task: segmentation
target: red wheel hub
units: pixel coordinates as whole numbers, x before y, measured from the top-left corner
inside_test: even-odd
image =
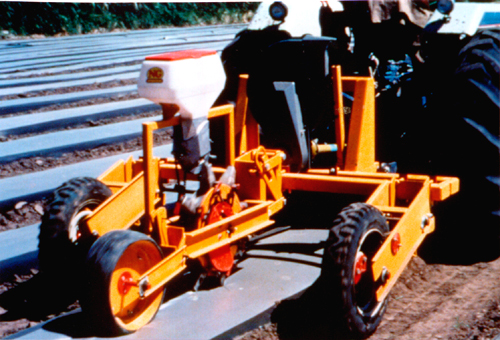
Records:
[[[122,295],[126,295],[129,291],[131,286],[135,286],[137,285],[135,281],[134,281],[130,272],[126,271],[124,272],[123,272],[118,281],[118,292]]]
[[[361,252],[358,252],[355,263],[354,274],[354,283],[357,284],[360,280],[363,275],[367,270],[367,258],[365,254]]]
[[[229,275],[234,263],[234,257],[229,245],[225,245],[209,253],[208,256],[211,264],[213,268],[217,271],[225,273]],[[234,212],[231,205],[224,201],[217,203],[211,207],[211,210],[208,219],[208,224],[214,223],[219,221],[227,217],[234,215]]]

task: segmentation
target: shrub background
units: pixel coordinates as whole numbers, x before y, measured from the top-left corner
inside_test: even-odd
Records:
[[[180,26],[204,24],[229,23],[243,22],[248,21],[258,6],[258,3],[244,3],[240,2],[222,3],[58,3],[16,2],[0,2],[0,29],[16,35],[44,34],[48,36],[62,33],[75,34],[88,33],[94,31],[108,31],[118,28],[130,29],[151,28],[163,26]]]

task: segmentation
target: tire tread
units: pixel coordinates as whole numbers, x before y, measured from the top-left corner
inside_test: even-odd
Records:
[[[39,255],[40,269],[45,272],[56,273],[59,271],[71,270],[75,265],[75,258],[80,252],[70,240],[68,232],[70,223],[79,206],[87,200],[92,199],[102,202],[112,194],[111,190],[101,182],[93,178],[87,177],[81,177],[72,179],[63,184],[54,191],[45,208],[40,227],[39,242]]]
[[[329,295],[330,300],[335,309],[334,313],[339,321],[338,327],[344,332],[357,338],[365,338],[374,332],[380,322],[385,311],[387,301],[385,301],[377,314],[368,320],[363,320],[357,312],[356,308],[351,301],[350,293],[353,285],[351,276],[349,272],[352,268],[349,262],[351,258],[356,256],[357,243],[364,232],[375,225],[384,232],[384,238],[389,230],[386,220],[376,208],[365,203],[353,203],[342,210],[334,221],[327,240],[322,265],[322,279],[325,279],[330,290]]]

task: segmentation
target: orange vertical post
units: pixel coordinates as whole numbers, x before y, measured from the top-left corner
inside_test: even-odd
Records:
[[[145,207],[145,212],[147,219],[148,229],[151,233],[153,229],[153,215],[154,209],[155,189],[154,180],[155,180],[153,172],[154,167],[153,162],[153,137],[154,123],[148,122],[143,123],[143,163],[144,175]]]
[[[236,138],[241,140],[240,145],[244,143],[246,144],[246,133],[244,123],[245,125],[248,106],[247,88],[247,84],[249,77],[246,73],[239,76],[238,90],[235,109],[235,118],[234,116],[235,124],[235,132]]]
[[[249,110],[247,112],[246,118],[246,122],[245,126],[246,128],[246,136],[247,150],[249,150],[257,148],[260,144],[260,138],[259,125]]]
[[[226,121],[226,129],[227,133],[226,142],[226,152],[228,155],[228,165],[233,165],[234,167],[235,157],[235,130],[234,113],[234,109],[232,108],[231,107],[230,112],[227,116]]]
[[[374,82],[372,78],[366,77],[350,77],[349,81],[354,82],[354,99],[351,116],[345,162],[345,170],[351,171],[376,172],[377,166],[375,159],[375,97]]]
[[[239,76],[238,91],[235,110],[234,127],[235,125],[236,145],[239,145],[238,155],[242,155],[249,150],[257,148],[260,144],[258,123],[255,120],[249,110],[248,106],[247,85],[249,77],[246,73]]]
[[[341,66],[332,66],[332,81],[333,85],[335,125],[336,141],[338,149],[337,150],[337,166],[341,169],[343,169],[344,165],[345,132],[344,114],[343,97],[342,91],[343,93],[341,74]]]

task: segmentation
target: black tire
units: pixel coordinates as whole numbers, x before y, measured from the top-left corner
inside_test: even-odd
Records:
[[[162,259],[162,251],[155,241],[146,235],[139,232],[128,230],[115,230],[107,233],[100,237],[92,246],[88,253],[85,270],[88,279],[80,300],[83,311],[94,328],[104,335],[113,335],[128,334],[133,332],[151,321],[158,311],[164,296],[164,290],[160,289],[147,298],[141,299],[135,304],[124,303],[127,294],[136,294],[135,287],[119,296],[119,289],[116,283],[120,281],[120,275],[128,271],[134,280],[148,270]],[[120,303],[113,305],[113,301],[116,301],[118,295]]]
[[[84,177],[71,179],[55,190],[46,207],[40,227],[39,244],[39,256],[40,270],[52,274],[60,273],[67,276],[69,272],[80,270],[85,260],[87,252],[96,238],[86,229],[78,225],[78,221],[87,213],[95,209],[112,194],[111,190],[97,179]]]
[[[476,34],[462,50],[459,55],[459,64],[453,80],[454,92],[458,96],[448,101],[457,103],[451,113],[457,115],[462,125],[455,128],[463,135],[457,136],[453,142],[460,147],[459,139],[465,139],[470,148],[478,153],[480,159],[477,161],[472,158],[468,161],[473,161],[475,169],[480,171],[473,171],[470,175],[497,176],[499,169],[499,145],[496,139],[500,138],[500,31],[483,31]]]
[[[432,160],[435,168],[433,174],[455,176],[460,178],[460,192],[434,207],[437,229],[424,243],[420,253],[427,262],[443,262],[464,264],[494,260],[500,256],[500,213],[500,193],[498,183],[500,168],[499,145],[498,140],[500,133],[500,31],[483,31],[478,33],[460,50],[456,71],[446,87],[450,91],[443,96],[441,105],[434,112],[436,117],[443,116],[439,125],[440,134],[431,146],[435,153]],[[474,226],[474,232],[470,233],[470,226]]]
[[[449,167],[466,169],[455,170],[457,175],[465,181],[482,182],[486,176],[498,176],[499,170],[499,145],[496,139],[500,138],[500,31],[483,31],[476,34],[460,52],[459,57],[459,63],[450,87],[454,90],[448,99],[448,103],[456,103],[449,114],[455,116],[458,121],[453,128],[455,138],[449,138],[453,144],[450,148],[458,149],[453,156],[457,159]],[[463,158],[464,154],[473,153],[467,160],[472,166],[463,166],[464,162]],[[453,118],[448,120],[454,122]],[[488,135],[494,137],[489,139]]]
[[[351,337],[366,338],[376,330],[385,312],[387,304],[387,299],[381,302],[376,301],[375,293],[377,286],[373,281],[371,271],[371,259],[380,247],[389,232],[388,224],[379,210],[370,205],[363,203],[354,203],[343,209],[334,221],[327,240],[323,258],[321,277],[324,281],[329,304],[334,309],[332,315],[337,330],[346,333]],[[366,271],[355,284],[355,266],[357,255],[362,251],[367,258]]]
[[[500,93],[499,89],[500,77],[500,32],[487,30],[477,33],[464,48],[460,51],[459,58],[459,66],[456,71],[456,76],[468,82],[470,86],[476,89],[476,93],[483,94],[483,98],[480,98],[483,104],[485,99],[490,101],[497,109],[497,114],[500,107]]]

